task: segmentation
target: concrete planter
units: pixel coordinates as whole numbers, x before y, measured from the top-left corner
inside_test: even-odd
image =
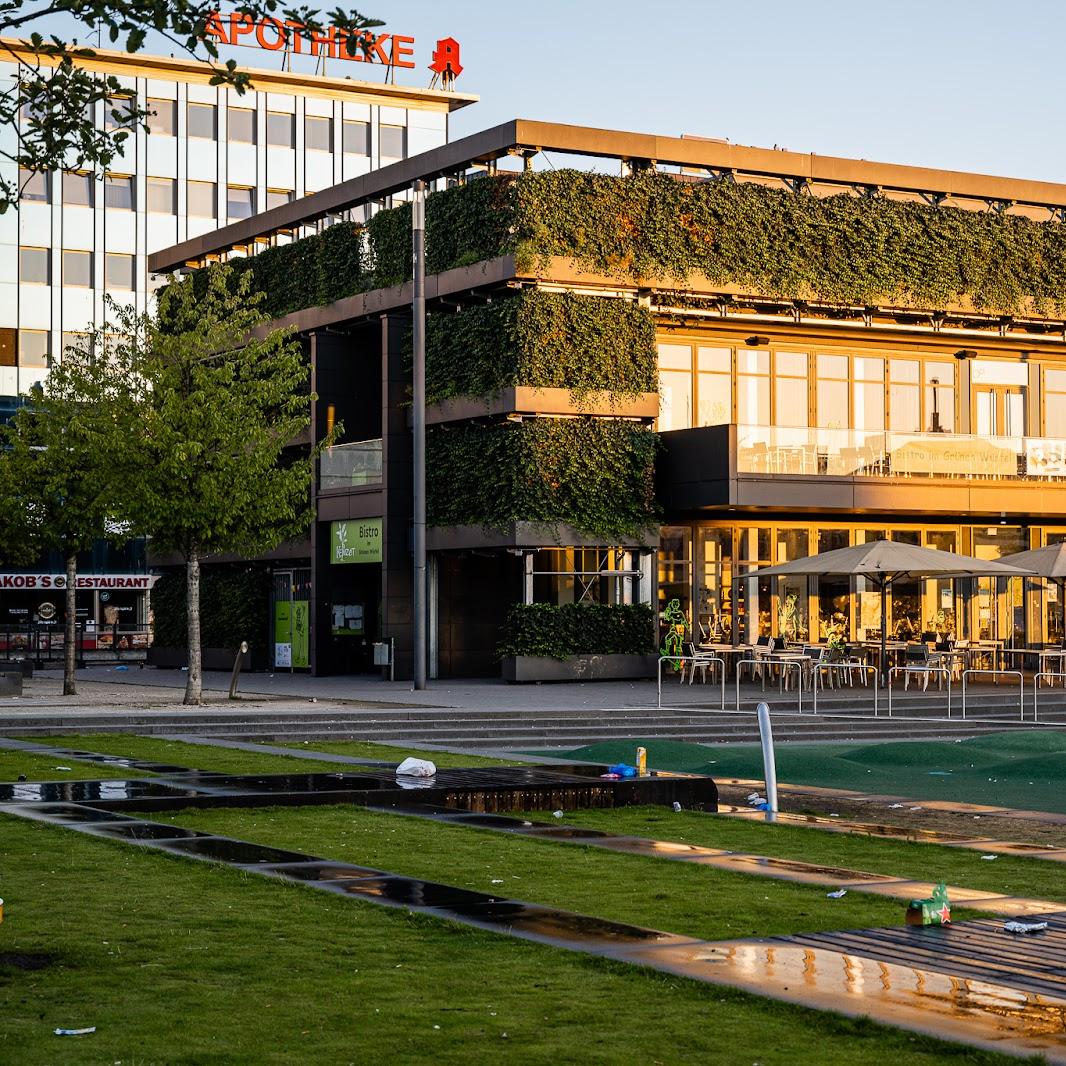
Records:
[[[521,683],[563,681],[592,681],[652,678],[656,676],[658,655],[608,654],[584,654],[571,656],[562,661],[551,657],[517,656],[504,657],[501,661],[501,676],[505,681]]]
[[[157,646],[152,645],[147,652],[147,664],[161,668],[177,669],[188,665],[188,654],[187,649]],[[237,650],[217,648],[202,648],[202,670],[232,670]],[[251,650],[243,658],[242,669],[249,670],[253,668]]]

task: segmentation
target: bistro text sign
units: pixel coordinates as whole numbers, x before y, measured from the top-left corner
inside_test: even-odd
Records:
[[[76,588],[84,590],[150,590],[159,579],[159,575],[128,574],[89,574],[76,577]],[[62,574],[0,574],[0,589],[39,590],[65,589],[67,585],[66,576]]]

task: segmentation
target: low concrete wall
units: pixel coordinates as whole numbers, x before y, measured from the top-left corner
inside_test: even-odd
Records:
[[[0,671],[0,697],[17,697],[23,695],[23,675],[21,670],[10,670]]]
[[[579,681],[626,680],[655,677],[658,659],[657,655],[588,654],[571,656],[562,661],[549,657],[519,656],[506,657],[501,662],[501,676],[505,681],[522,683],[560,681]]]

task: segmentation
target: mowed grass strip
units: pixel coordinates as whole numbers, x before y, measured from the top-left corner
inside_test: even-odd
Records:
[[[151,776],[142,771],[130,770],[89,761],[74,760],[70,758],[0,749],[0,782],[17,782],[21,775],[33,782],[79,780],[120,779]],[[57,766],[68,766],[69,770],[56,770]]]
[[[364,903],[227,869],[0,815],[0,857],[6,913],[0,932],[0,953],[50,959],[43,969],[24,971],[0,963],[0,1061],[29,1066],[57,1063],[255,1064],[389,1062],[448,1064],[501,1061],[510,1064],[657,1062],[761,1063],[765,1066],[882,1066],[885,1061],[1003,1066],[1018,1060],[859,1020],[814,1011]],[[65,1039],[52,1035],[52,1028],[98,1026],[93,1036]]]
[[[350,805],[321,807],[199,810],[151,817],[221,835],[235,837],[448,884],[700,938],[720,939],[904,923],[904,906],[893,900],[851,892],[841,899],[828,899],[826,887],[755,877],[694,865],[619,854],[577,844],[550,842],[371,811]]]
[[[519,754],[514,758],[505,759],[476,755],[471,755],[386,745],[356,740],[342,741],[325,741],[293,742],[290,746],[360,758],[399,762],[408,756],[429,759],[439,768],[511,766],[530,762]]]
[[[639,836],[873,872],[912,880],[942,881],[964,887],[1065,903],[1066,910],[1066,863],[999,855],[995,860],[982,859],[983,851],[839,832],[745,820],[696,812],[675,812],[661,807],[650,806],[566,812],[565,823],[619,834]],[[544,812],[531,812],[525,816],[535,821],[545,821]]]

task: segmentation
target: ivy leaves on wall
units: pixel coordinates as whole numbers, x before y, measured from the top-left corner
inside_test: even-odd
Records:
[[[498,657],[519,656],[539,656],[563,659],[570,655],[585,654],[654,654],[652,611],[648,604],[616,605],[583,602],[558,606],[550,604],[517,604],[510,607],[501,642],[496,648]]]
[[[201,573],[201,618],[203,647],[234,649],[247,639],[257,656],[262,655],[271,642],[269,608],[272,576],[266,567],[234,565],[205,565]],[[184,570],[166,570],[151,592],[151,601],[154,618],[154,643],[158,646],[186,649],[187,645],[186,587]]]
[[[620,537],[638,537],[657,522],[653,477],[657,435],[637,422],[584,416],[564,419],[540,418],[491,425],[467,424],[432,427],[427,434],[427,522],[432,526],[469,525],[502,528],[517,520],[548,524],[566,523],[606,544]]]
[[[623,300],[528,290],[482,305],[472,306],[455,313],[434,313],[427,318],[426,359],[427,396],[431,404],[453,396],[492,394],[509,385],[568,389],[578,402],[594,392],[621,398],[658,390],[654,320],[648,310]]]

